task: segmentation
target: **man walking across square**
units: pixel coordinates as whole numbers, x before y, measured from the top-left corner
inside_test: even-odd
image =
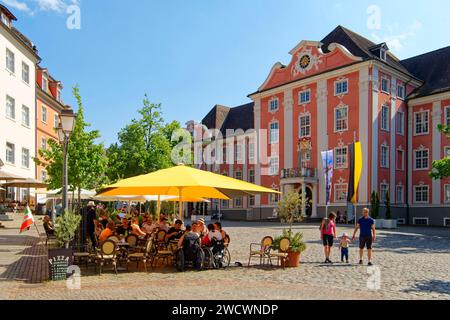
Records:
[[[375,243],[376,237],[375,220],[369,216],[369,209],[364,207],[363,212],[363,217],[359,219],[356,227],[353,234],[352,241],[354,241],[358,229],[360,230],[360,234],[359,238],[360,242],[360,247],[359,245],[360,250],[359,254],[360,258],[359,264],[363,264],[363,260],[364,248],[367,247],[368,261],[368,265],[371,266],[372,264],[372,245],[374,241]]]

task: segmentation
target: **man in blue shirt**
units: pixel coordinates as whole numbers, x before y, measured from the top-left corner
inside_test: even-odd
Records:
[[[375,243],[376,237],[375,220],[369,216],[369,209],[364,207],[363,212],[363,217],[358,220],[358,223],[354,231],[352,241],[354,240],[357,232],[359,228],[360,232],[360,237],[359,235],[360,243],[360,247],[359,245],[360,250],[359,254],[360,258],[359,264],[363,264],[363,258],[364,248],[367,247],[368,257],[368,265],[371,266],[372,264],[372,245],[374,241]]]

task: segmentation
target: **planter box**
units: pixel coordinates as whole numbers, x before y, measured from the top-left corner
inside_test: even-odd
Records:
[[[384,221],[386,220],[382,219],[376,219],[375,221],[375,225],[376,229],[380,229],[384,228]]]
[[[388,229],[397,229],[397,220],[395,219],[390,219],[388,220],[383,220],[383,228]]]

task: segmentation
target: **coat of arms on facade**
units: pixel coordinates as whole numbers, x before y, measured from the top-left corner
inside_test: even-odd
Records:
[[[299,75],[300,74],[304,75],[305,74],[313,68],[314,68],[319,71],[319,65],[323,62],[320,57],[319,55],[315,55],[312,53],[312,49],[310,47],[309,49],[305,48],[297,53],[297,59],[293,67],[292,72],[292,73],[294,77]]]

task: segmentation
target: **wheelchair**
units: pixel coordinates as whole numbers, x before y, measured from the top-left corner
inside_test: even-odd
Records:
[[[204,268],[211,269],[217,269],[229,267],[231,259],[230,253],[228,249],[226,241],[222,240],[213,239],[211,242],[211,247],[204,247],[202,248],[205,254]]]
[[[175,265],[176,269],[180,272],[184,272],[186,267],[192,267],[199,271],[203,270],[205,263],[205,253],[200,244],[200,238],[196,239],[188,239],[184,238],[183,247],[178,249],[175,254]]]

